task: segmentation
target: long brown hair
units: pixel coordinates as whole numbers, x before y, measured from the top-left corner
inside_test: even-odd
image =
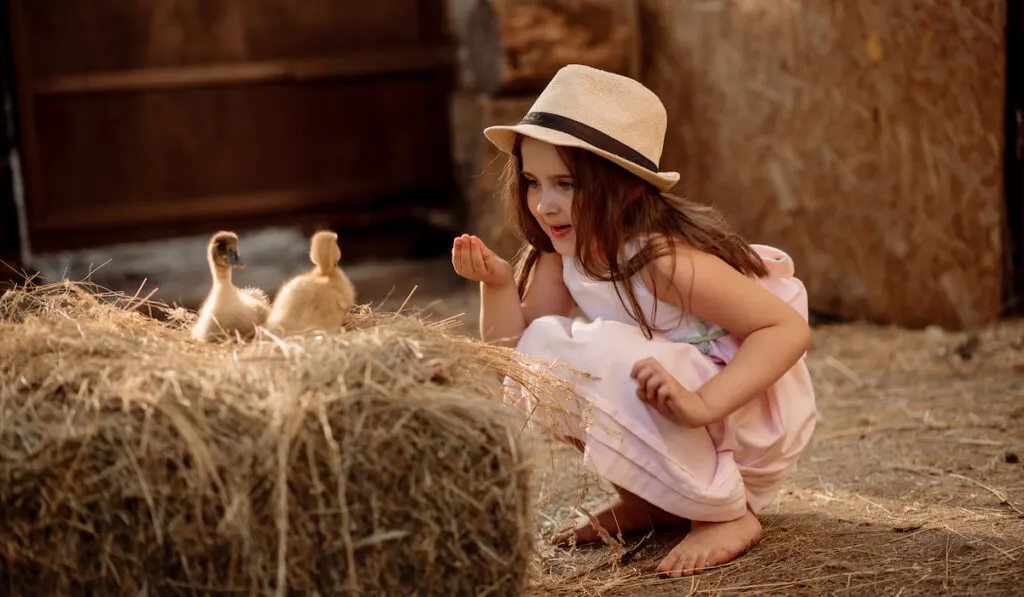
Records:
[[[664,255],[674,255],[674,242],[680,242],[718,257],[742,274],[753,277],[768,274],[763,262],[744,239],[731,230],[723,215],[711,206],[699,204],[682,197],[664,192],[601,156],[581,149],[559,146],[557,150],[574,178],[573,224],[576,234],[576,260],[584,273],[593,279],[612,282],[623,306],[650,339],[656,331],[653,326],[655,314],[649,319],[639,304],[631,279],[653,260]],[[521,135],[516,141],[502,176],[505,203],[509,218],[525,241],[516,257],[515,276],[520,296],[524,296],[533,269],[542,252],[554,252],[554,247],[529,210],[522,170]],[[626,242],[647,236],[658,236],[663,242],[648,242],[631,258],[626,257]],[[657,300],[657,289],[651,291]]]

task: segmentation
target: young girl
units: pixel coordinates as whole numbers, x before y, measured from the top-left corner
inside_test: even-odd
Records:
[[[735,559],[761,538],[761,527],[756,515],[774,499],[784,478],[811,437],[815,421],[814,391],[803,358],[809,344],[806,295],[787,254],[771,247],[745,244],[713,209],[666,193],[680,175],[658,170],[666,125],[666,111],[657,96],[633,79],[574,64],[559,71],[519,125],[487,128],[484,135],[510,157],[504,177],[511,216],[527,241],[514,268],[471,235],[455,239],[451,258],[459,275],[481,283],[481,334],[485,339],[514,345],[522,353],[584,370],[595,378],[572,378],[578,395],[587,402],[587,417],[575,406],[558,423],[567,439],[582,449],[587,465],[618,488],[620,503],[596,515],[596,522],[611,533],[670,527],[690,521],[690,532],[661,562],[658,570],[676,577]],[[597,530],[589,523],[570,532],[579,542],[597,539]],[[577,306],[589,320],[569,318]]]

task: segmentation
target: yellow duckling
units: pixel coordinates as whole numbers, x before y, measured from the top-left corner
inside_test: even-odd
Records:
[[[341,328],[355,302],[355,288],[349,279],[337,265],[341,256],[336,233],[329,231],[319,231],[311,238],[310,258],[315,267],[309,272],[295,277],[283,285],[276,298],[266,326],[270,330],[282,335],[315,330],[333,331]]]
[[[229,338],[237,334],[247,340],[255,336],[256,326],[265,323],[270,310],[269,300],[265,293],[258,289],[248,288],[241,290],[232,283],[232,268],[245,268],[238,254],[238,237],[234,232],[222,231],[213,235],[208,246],[208,259],[213,279],[212,288],[199,312],[197,321],[193,328],[192,335],[194,339],[205,342]]]

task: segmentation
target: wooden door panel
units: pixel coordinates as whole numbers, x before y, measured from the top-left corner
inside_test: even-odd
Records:
[[[84,204],[99,210],[121,207],[129,210],[141,203],[179,203],[216,201],[218,197],[294,189],[342,187],[353,178],[387,182],[392,189],[437,185],[444,180],[447,160],[429,147],[438,133],[434,122],[421,118],[398,118],[394,115],[414,114],[434,83],[429,77],[375,80],[357,85],[334,79],[298,86],[283,84],[108,96],[60,96],[43,98],[36,104],[37,132],[40,152],[47,157],[41,168],[43,201],[34,202],[32,215],[40,228],[71,222]],[[151,217],[140,212],[139,219]]]
[[[288,222],[305,219],[309,211],[359,214],[359,221],[376,221],[449,205],[456,197],[450,154],[447,99],[451,86],[452,52],[444,29],[443,0],[379,0],[369,3],[328,0],[10,0],[31,243],[35,250],[53,250],[135,238],[143,228],[152,236],[219,227],[221,219]]]
[[[379,0],[358,3],[348,0],[149,0],[128,2],[121,0],[16,0],[23,13],[27,47],[32,59],[33,77],[111,70],[302,58],[311,56],[341,54],[384,47],[415,47],[421,44],[424,3],[407,0]]]

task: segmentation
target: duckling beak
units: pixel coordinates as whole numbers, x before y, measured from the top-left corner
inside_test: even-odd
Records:
[[[236,268],[244,268],[245,266],[244,262],[240,258],[237,252],[233,249],[228,248],[227,253],[228,257],[227,258],[228,264]]]

